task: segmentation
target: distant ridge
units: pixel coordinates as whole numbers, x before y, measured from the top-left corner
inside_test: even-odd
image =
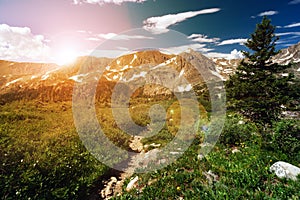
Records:
[[[172,91],[179,92],[183,92],[188,91],[195,87],[203,84],[203,71],[210,76],[225,80],[233,73],[241,60],[237,59],[231,60],[227,60],[223,58],[214,58],[210,59],[199,53],[192,50],[188,52],[184,52],[178,55],[166,54],[158,50],[150,49],[142,51],[138,51],[113,59],[109,58],[83,57],[78,58],[75,63],[63,66],[59,66],[55,64],[39,63],[27,63],[13,62],[0,60],[0,102],[1,104],[17,100],[26,99],[24,100],[37,99],[43,101],[71,101],[74,83],[78,83],[83,84],[90,81],[99,79],[100,74],[102,74],[101,78],[98,83],[97,93],[101,94],[96,97],[102,101],[106,101],[109,98],[116,83],[122,84],[130,90],[130,84],[138,84],[144,82],[155,82],[160,84],[155,86],[151,85],[146,85],[135,92],[134,96],[157,96],[172,95]],[[300,43],[282,50],[274,59],[274,61],[283,64],[290,62],[294,62],[293,70],[296,74],[300,75]],[[192,58],[193,62],[199,63],[200,69],[195,69],[192,64],[186,61],[184,58]],[[183,81],[187,80],[188,84]],[[165,85],[166,87],[158,86]]]

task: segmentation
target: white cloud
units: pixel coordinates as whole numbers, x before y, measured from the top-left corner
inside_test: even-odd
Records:
[[[85,3],[92,4],[97,4],[101,5],[110,3],[120,5],[125,2],[130,2],[141,3],[147,1],[145,0],[73,0],[73,3],[76,4],[81,4]]]
[[[179,22],[181,22],[189,18],[195,17],[195,16],[203,14],[207,14],[214,13],[220,11],[220,9],[218,8],[210,8],[212,9],[207,9],[196,11],[191,11],[180,13],[174,14],[170,14],[162,16],[152,17],[147,19],[143,21],[144,25],[143,28],[148,31],[153,32],[151,33],[158,34],[165,33],[169,31],[168,27],[175,24]]]
[[[117,47],[118,50],[126,51],[130,51],[129,50],[127,47]]]
[[[92,34],[92,32],[90,31],[82,30],[78,30],[75,32],[83,34]]]
[[[271,16],[279,13],[277,12],[279,11],[267,11],[260,13],[256,16],[261,16],[259,17],[266,16]]]
[[[149,37],[141,35],[128,35],[120,34],[112,33],[109,33],[105,34],[98,34],[97,36],[102,39],[119,40],[123,40],[140,39],[153,39],[153,37]]]
[[[5,60],[26,61],[43,61],[47,59],[49,55],[50,49],[47,45],[43,35],[35,35],[31,33],[31,29],[27,27],[13,27],[6,24],[0,24],[0,58]]]
[[[94,41],[101,41],[101,39],[94,37],[90,37],[85,40]]]
[[[225,40],[218,44],[218,46],[225,45],[233,44],[237,44],[237,43],[241,45],[243,45],[247,40],[248,39],[239,38],[237,39],[231,39]]]
[[[288,28],[299,27],[300,26],[300,22],[296,23],[295,23],[284,26],[284,28]]]
[[[232,51],[231,52],[229,58],[234,59],[239,59],[244,58],[244,56],[242,52],[235,49]]]
[[[192,39],[192,41],[203,43],[214,43],[220,40],[220,38],[208,38],[208,36],[207,35],[199,34],[193,34],[189,36],[188,35],[188,39]]]
[[[281,33],[277,33],[274,35],[279,36],[293,35],[300,36],[300,32],[285,32]]]
[[[275,15],[279,13],[280,12],[276,11],[270,10],[272,11],[266,11],[262,12],[255,16],[251,16],[251,18],[261,17],[266,16],[270,16]]]
[[[243,54],[242,52],[235,49],[233,50],[232,50],[230,54],[223,53],[213,52],[208,53],[204,54],[208,57],[215,58],[224,58],[229,60],[232,59],[240,59],[244,58]]]
[[[291,5],[295,4],[299,4],[300,2],[300,0],[293,0],[291,1],[287,4],[291,4]]]
[[[192,44],[186,44],[186,45],[171,47],[163,49],[173,54],[178,54],[186,51],[190,49],[193,49],[195,51],[204,52],[208,52],[212,50],[213,49],[206,48],[205,46],[207,45],[203,44],[196,43]]]

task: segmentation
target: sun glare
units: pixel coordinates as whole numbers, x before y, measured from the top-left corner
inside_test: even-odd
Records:
[[[55,57],[55,62],[60,65],[64,65],[73,63],[76,59],[78,56],[78,54],[75,49],[67,48],[60,50]]]

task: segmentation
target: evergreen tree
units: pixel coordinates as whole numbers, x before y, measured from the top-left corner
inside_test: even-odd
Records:
[[[256,28],[254,32],[244,45],[252,51],[242,53],[246,56],[239,65],[235,74],[231,76],[229,80],[226,83],[227,98],[229,99],[229,107],[234,109],[253,121],[263,124],[271,124],[271,122],[279,118],[283,110],[284,105],[286,105],[289,100],[288,93],[290,90],[290,82],[293,78],[293,74],[289,73],[289,76],[281,76],[285,69],[291,67],[291,65],[282,65],[272,62],[272,57],[279,53],[276,49],[276,42],[279,38],[274,35],[275,28],[267,17],[263,17],[262,22],[256,25]]]

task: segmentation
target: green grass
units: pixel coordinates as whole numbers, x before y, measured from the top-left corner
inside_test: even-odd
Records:
[[[228,162],[225,169],[224,159],[215,159],[218,157],[223,158],[226,151],[217,146],[212,153],[202,160],[197,160],[198,144],[194,143],[184,155],[174,163],[161,170],[146,174],[139,174],[140,179],[136,188],[129,192],[124,191],[122,196],[114,199],[178,199],[181,197],[185,199],[298,199],[300,195],[300,181],[283,180],[279,179],[273,174],[269,172],[269,168],[280,156],[275,153],[258,149],[254,147],[250,147],[252,152],[258,153],[254,160],[252,156],[245,154],[233,157]],[[218,176],[218,180],[210,182],[206,177],[204,173],[210,170]],[[253,162],[247,162],[248,159]],[[231,165],[228,164],[230,161]]]
[[[278,177],[269,171],[270,166],[277,161],[285,161],[300,167],[299,154],[287,154],[276,148],[273,143],[262,141],[256,125],[248,121],[240,124],[238,122],[243,119],[236,115],[229,115],[219,141],[212,151],[206,157],[201,160],[197,159],[198,154],[200,149],[201,139],[195,140],[188,150],[177,161],[163,169],[148,173],[142,174],[137,174],[139,178],[136,188],[129,192],[124,191],[123,196],[114,198],[117,199],[218,199],[299,199],[300,193],[300,179],[294,181],[276,178]],[[209,170],[217,176],[217,180],[207,179],[206,174]],[[223,136],[232,137],[236,137],[239,132],[242,136],[237,140],[228,140]],[[239,152],[232,153],[231,151],[238,148]],[[282,127],[282,122],[278,124]],[[243,134],[248,131],[248,135]]]
[[[299,123],[284,120],[274,125],[274,129],[262,133],[254,123],[243,119],[239,115],[231,114],[227,119],[221,137],[211,153],[201,160],[197,158],[205,134],[200,130],[191,146],[178,160],[165,168],[152,172],[139,175],[139,180],[136,188],[129,192],[124,191],[129,180],[125,181],[123,195],[114,199],[259,199],[297,199],[300,195],[300,180],[295,181],[280,179],[273,174],[269,172],[269,167],[275,162],[281,160],[299,166],[299,140],[295,140],[299,129]],[[0,106],[0,195],[2,199],[86,199],[99,182],[98,178],[107,172],[108,168],[93,157],[85,148],[81,142],[74,126],[71,102],[45,103],[34,101],[27,102],[21,101]],[[143,144],[160,143],[162,147],[172,139],[179,127],[181,109],[175,100],[144,102],[137,99],[131,102],[130,112],[134,122],[139,125],[146,126],[150,121],[148,114],[149,108],[155,104],[161,104],[166,110],[167,122],[161,131],[154,136],[142,140]],[[129,149],[128,145],[131,136],[119,129],[115,122],[110,108],[98,105],[96,107],[98,120],[105,133],[115,144],[124,149]],[[206,112],[202,112],[200,126],[209,123]],[[217,175],[217,180],[213,181],[206,178],[208,170]],[[290,152],[288,148],[281,148],[280,144],[292,145],[294,152]],[[239,149],[238,153],[231,153],[235,149]],[[239,123],[242,119],[246,123]],[[280,137],[284,134],[289,137]]]
[[[73,124],[73,118],[70,103],[64,103],[56,104],[52,103],[22,102],[15,102],[0,107],[0,152],[1,156],[0,177],[0,196],[4,199],[75,199],[82,198],[89,194],[89,189],[97,179],[100,176],[107,171],[107,167],[99,162],[92,156],[88,153],[80,141]]]

